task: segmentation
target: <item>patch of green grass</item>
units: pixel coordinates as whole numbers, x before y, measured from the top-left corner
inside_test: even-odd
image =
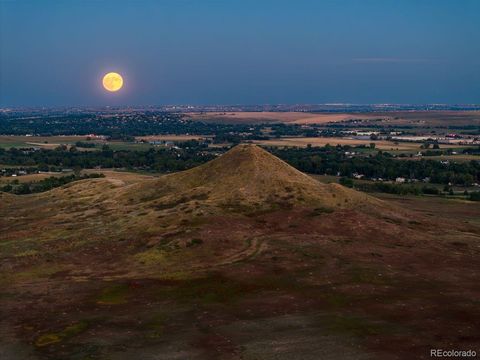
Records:
[[[84,321],[81,321],[66,327],[60,334],[63,337],[72,337],[84,331],[88,328],[88,323]]]
[[[39,265],[30,268],[22,272],[12,274],[12,280],[19,281],[30,281],[41,278],[46,278],[62,270],[61,266],[55,265]]]
[[[103,290],[97,300],[97,304],[106,305],[115,305],[122,304],[126,303],[129,293],[129,289],[128,285],[124,284],[117,284],[107,288]]]
[[[33,256],[39,253],[37,252],[39,251],[32,249],[28,250],[26,250],[22,252],[16,254],[15,257],[28,257]]]
[[[55,333],[50,333],[44,334],[40,336],[36,339],[35,344],[38,347],[42,347],[50,345],[68,339],[77,335],[85,331],[88,327],[88,323],[84,321],[81,321],[68,326],[59,332]]]
[[[174,272],[169,272],[160,276],[155,277],[162,280],[171,281],[183,281],[190,280],[194,279],[198,277],[198,275],[196,275],[192,272],[182,271],[178,271]]]
[[[146,251],[139,253],[134,256],[135,260],[145,265],[151,265],[164,263],[166,259],[166,251],[155,248],[153,248]]]
[[[50,345],[61,341],[62,339],[56,334],[45,334],[43,335],[42,335],[35,341],[35,345],[38,347],[42,347]]]

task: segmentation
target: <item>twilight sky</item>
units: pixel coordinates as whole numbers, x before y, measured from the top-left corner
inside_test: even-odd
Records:
[[[125,105],[198,104],[321,103],[480,103],[480,1],[474,0],[229,0],[40,0],[0,0],[0,106]],[[119,93],[107,93],[101,86],[102,75],[114,70],[124,76],[125,86]]]

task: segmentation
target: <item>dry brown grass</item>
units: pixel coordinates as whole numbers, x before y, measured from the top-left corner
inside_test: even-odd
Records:
[[[191,113],[187,114],[191,119],[212,122],[239,123],[258,123],[279,122],[295,124],[319,124],[342,121],[350,119],[358,119],[356,118],[368,119],[376,116],[361,114],[319,114],[299,112],[210,112],[208,113]]]
[[[86,170],[82,170],[82,173],[90,174],[95,173],[102,174],[108,179],[115,179],[121,181],[126,184],[130,184],[139,182],[139,181],[151,179],[155,178],[154,176],[124,171],[120,171],[107,169],[88,169]]]

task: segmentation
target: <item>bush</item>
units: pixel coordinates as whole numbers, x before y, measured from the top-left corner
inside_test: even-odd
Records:
[[[349,187],[353,187],[353,180],[350,178],[345,177],[341,177],[339,180],[339,183],[344,186]]]
[[[96,146],[95,143],[83,142],[79,141],[75,143],[75,146],[81,148],[94,148]]]
[[[475,191],[477,192],[471,192],[469,198],[472,201],[480,201],[480,191]]]
[[[423,194],[434,195],[438,195],[440,194],[440,190],[439,192],[438,188],[430,186],[423,186],[422,189],[421,188]]]

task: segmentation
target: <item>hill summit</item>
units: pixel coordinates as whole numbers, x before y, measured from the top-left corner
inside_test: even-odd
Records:
[[[211,205],[218,205],[236,208],[243,207],[252,207],[260,209],[299,205],[334,208],[342,208],[356,206],[373,201],[369,196],[336,184],[322,184],[311,177],[297,170],[282,160],[259,147],[251,144],[242,144],[236,146],[218,158],[195,168],[185,171],[164,176],[158,179],[142,183],[126,190],[125,196],[141,201],[155,200],[172,204],[178,204],[194,200]]]

